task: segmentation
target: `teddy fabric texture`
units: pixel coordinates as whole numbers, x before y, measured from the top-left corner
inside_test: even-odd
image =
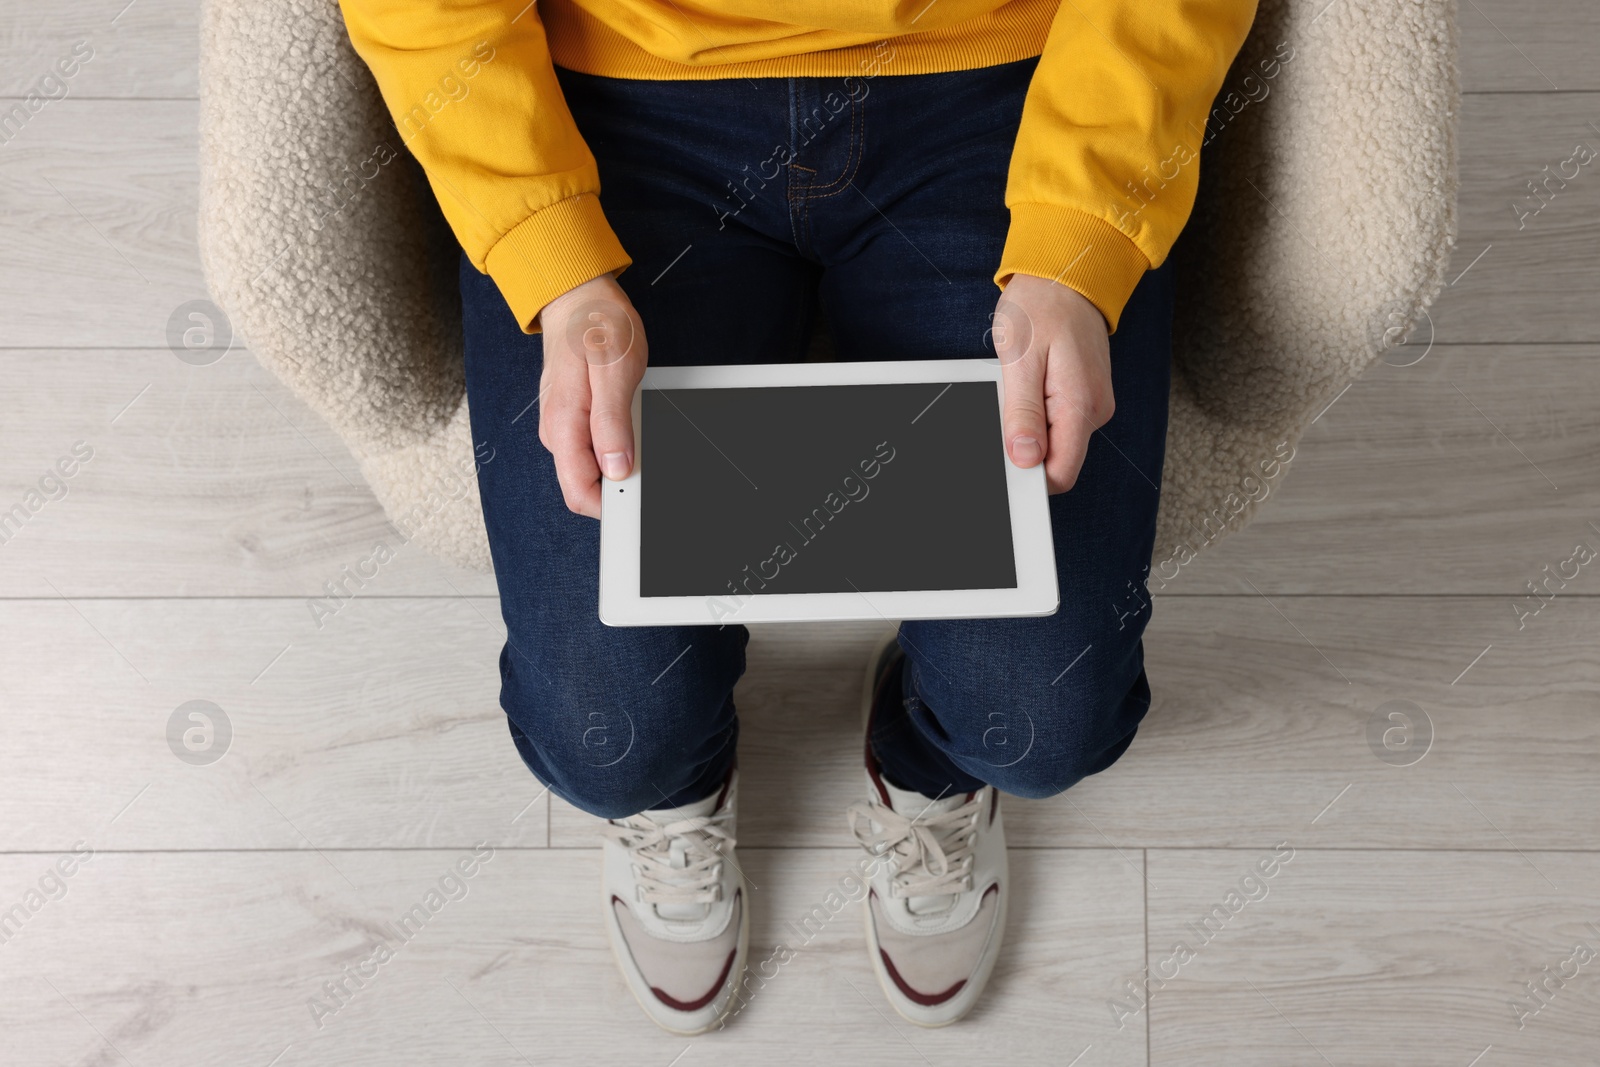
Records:
[[[1452,0],[1261,0],[1257,18],[1203,129],[1156,164],[1138,188],[1112,192],[1134,214],[1161,194],[1163,181],[1205,144],[1197,202],[1173,261],[1179,278],[1169,430],[1152,577],[1166,583],[1207,546],[1244,527],[1282,484],[1302,431],[1344,388],[1413,328],[1424,341],[1432,327],[1425,310],[1442,287],[1455,232],[1458,40]],[[257,358],[340,434],[401,537],[465,567],[490,570],[465,399],[455,243],[364,65],[351,48],[335,0],[205,0],[201,21],[199,245],[208,288]]]

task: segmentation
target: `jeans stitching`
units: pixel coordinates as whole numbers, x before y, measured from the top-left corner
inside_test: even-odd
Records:
[[[796,92],[796,79],[791,77],[787,81],[789,105],[789,129],[788,144],[790,163],[785,169],[786,177],[786,199],[793,243],[797,251],[802,251],[804,247],[797,209],[802,201],[799,188],[796,183],[796,167],[793,161],[797,158],[796,117],[797,109]]]
[[[818,187],[807,186],[807,200],[823,199],[838,195],[850,187],[859,171],[864,154],[865,128],[864,97],[860,102],[852,97],[851,116],[851,127],[847,159],[845,166],[849,171],[848,175],[841,173],[840,177],[826,185]],[[832,189],[832,192],[813,193],[812,188]],[[858,116],[860,121],[858,141]]]

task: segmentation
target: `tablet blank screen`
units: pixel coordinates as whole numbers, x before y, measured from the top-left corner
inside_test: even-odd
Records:
[[[785,387],[642,390],[641,397],[641,597],[1016,588],[1016,579],[996,383],[956,382]]]

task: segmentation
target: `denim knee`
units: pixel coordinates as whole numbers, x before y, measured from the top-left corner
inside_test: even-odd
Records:
[[[1062,793],[1087,777],[1108,768],[1127,750],[1150,703],[1150,689],[1141,665],[1130,681],[1126,670],[1113,670],[1085,664],[1055,684],[1020,688],[974,674],[967,685],[945,681],[937,687],[940,704],[929,712],[942,730],[950,757],[964,770],[1007,794],[1029,799],[1043,799]]]
[[[646,810],[688,802],[712,791],[731,765],[737,728],[729,693],[688,670],[648,686],[597,673],[562,681],[519,674],[506,675],[501,697],[518,750],[530,770],[556,795],[584,811],[602,818],[621,818]]]

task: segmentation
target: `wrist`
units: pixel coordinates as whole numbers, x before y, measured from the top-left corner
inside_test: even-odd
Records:
[[[1109,334],[1113,326],[1090,295],[1077,287],[1060,281],[1020,271],[1010,275],[1004,292],[1014,302],[1024,303],[1036,301],[1046,302],[1081,320],[1092,318]]]

